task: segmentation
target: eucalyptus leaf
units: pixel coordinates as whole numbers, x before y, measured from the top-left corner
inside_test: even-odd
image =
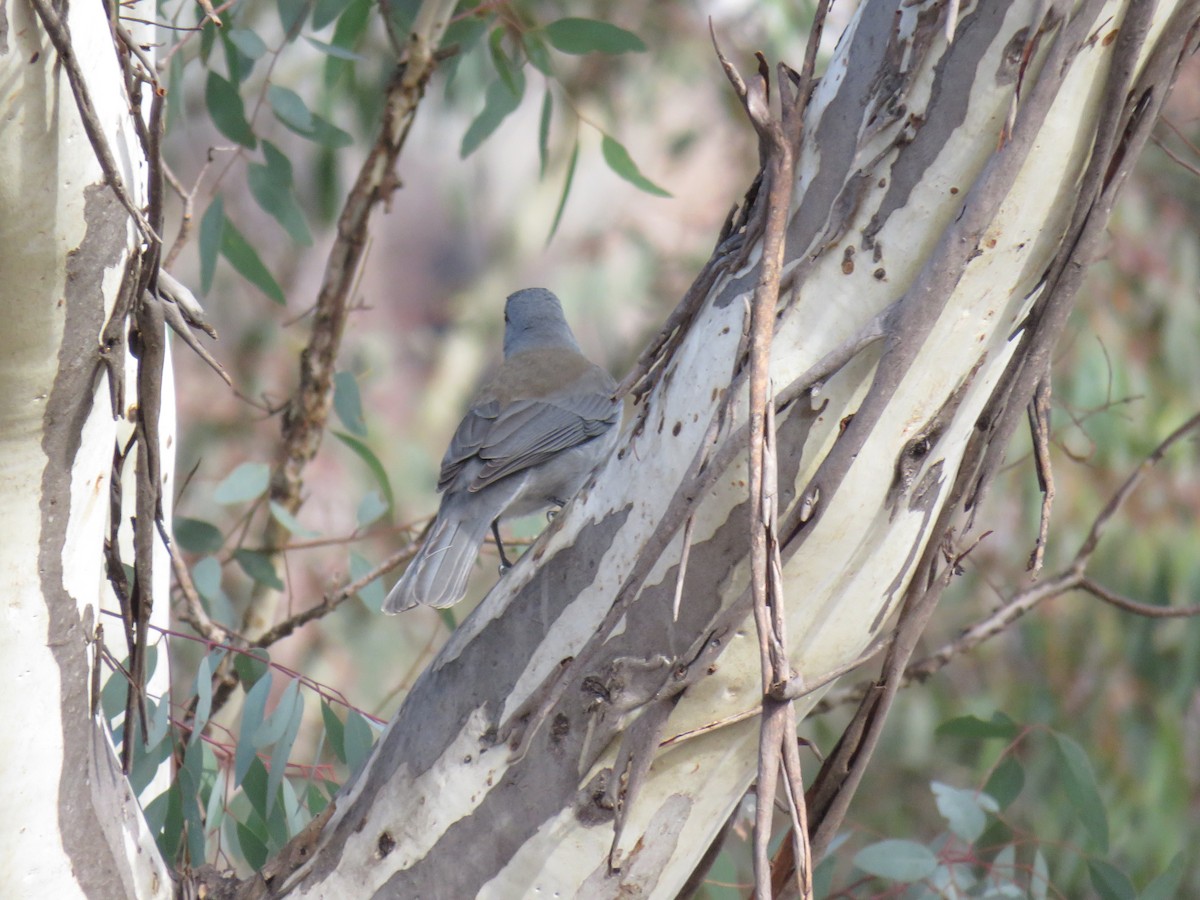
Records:
[[[237,87],[210,69],[206,81],[205,100],[212,122],[224,136],[252,150],[257,146],[257,139],[246,118],[243,101]]]
[[[606,22],[583,18],[567,17],[548,24],[544,29],[545,36],[552,46],[564,53],[579,55],[594,52],[609,54],[619,54],[627,52],[644,52],[647,48],[642,39],[632,32]]]
[[[661,197],[670,198],[671,194],[644,176],[633,161],[625,147],[608,135],[604,135],[602,141],[602,154],[610,169],[622,178],[647,193]]]
[[[907,883],[919,881],[932,875],[938,866],[938,859],[929,848],[911,840],[889,839],[865,846],[855,856],[853,862],[856,867],[866,873],[899,882]]]
[[[257,498],[265,492],[269,483],[270,473],[269,467],[266,463],[247,462],[239,465],[220,482],[213,491],[213,500],[222,504],[232,504],[246,502]]]

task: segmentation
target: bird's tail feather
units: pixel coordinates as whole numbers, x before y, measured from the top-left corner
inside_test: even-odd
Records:
[[[446,607],[458,602],[466,592],[468,577],[490,524],[485,519],[480,527],[477,521],[455,521],[439,516],[435,522],[426,541],[401,578],[386,597],[382,609],[386,614],[393,614],[422,605]]]

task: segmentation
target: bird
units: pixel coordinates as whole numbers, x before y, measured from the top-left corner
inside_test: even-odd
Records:
[[[616,449],[622,408],[612,376],[583,355],[555,294],[544,288],[524,288],[506,298],[502,365],[474,399],[455,432],[442,461],[436,489],[444,495],[424,543],[383,603],[382,612],[393,614],[423,605],[441,608],[455,604],[465,595],[469,573],[490,528],[500,549],[502,573],[509,567],[497,530],[501,517],[517,517],[564,506],[589,476]]]

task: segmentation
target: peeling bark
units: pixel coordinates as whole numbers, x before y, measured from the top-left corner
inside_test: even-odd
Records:
[[[121,352],[108,361],[101,341],[135,243],[128,204],[144,190],[146,160],[131,122],[116,54],[94,46],[76,56],[95,129],[85,128],[61,59],[31,4],[10,0],[0,10],[0,64],[4,120],[0,134],[0,269],[4,326],[0,331],[0,503],[5,512],[0,568],[4,572],[5,598],[0,608],[0,677],[7,686],[0,766],[8,777],[8,793],[0,807],[0,829],[7,837],[0,851],[0,885],[19,896],[168,897],[174,889],[96,706],[101,607],[116,609],[105,571],[104,541],[120,529],[110,526],[110,475],[126,409],[114,406],[108,378],[131,364]],[[76,4],[62,10],[74,34],[109,34],[103,6]],[[126,194],[120,196],[106,177],[89,136],[102,133]],[[167,584],[161,544],[152,585],[142,589],[164,596]],[[174,424],[169,411],[161,424],[160,448],[169,448]],[[152,478],[170,478],[169,455]]]
[[[779,529],[793,684],[820,684],[888,632],[900,606],[927,617],[960,557],[955,537],[1029,403],[1111,205],[1193,39],[1200,3],[1028,2],[962,4],[950,44],[945,37],[947,4],[882,0],[862,5],[810,100],[799,154],[770,370],[776,397]],[[747,309],[759,272],[765,191],[739,219],[741,247],[704,272],[706,291],[639,370],[644,390],[635,429],[624,437],[621,451],[499,583],[417,682],[358,781],[345,790],[307,865],[279,887],[291,897],[675,896],[754,778],[762,687],[758,646],[751,623],[747,478]],[[871,695],[826,782],[815,829],[834,827],[851,795],[895,689],[890,682]],[[891,644],[885,671],[902,668],[920,627]],[[692,542],[675,613],[685,532]],[[823,689],[797,695],[801,714],[819,700]]]

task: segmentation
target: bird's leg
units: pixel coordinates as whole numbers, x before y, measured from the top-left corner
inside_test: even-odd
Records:
[[[501,563],[499,569],[500,574],[503,575],[512,565],[511,561],[507,558],[499,531],[498,526],[499,519],[498,517],[492,521],[491,528],[499,554]]]

